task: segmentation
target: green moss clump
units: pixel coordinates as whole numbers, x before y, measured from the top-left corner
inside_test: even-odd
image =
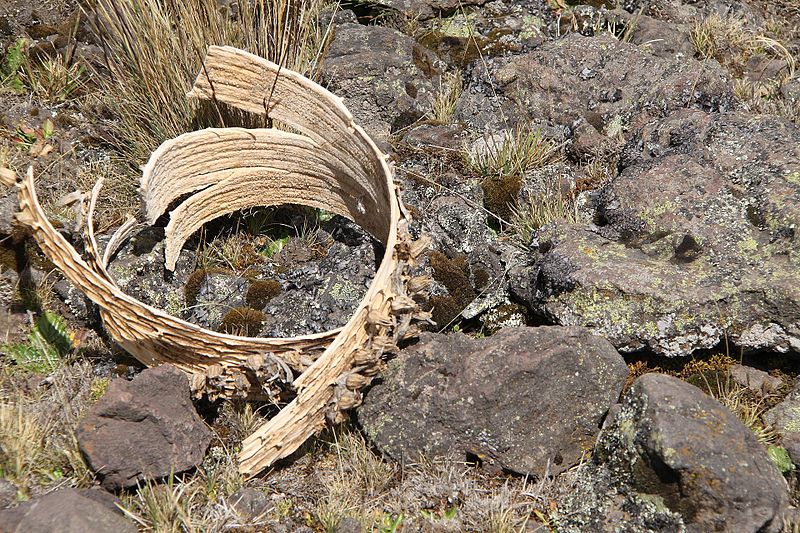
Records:
[[[521,176],[515,174],[488,178],[482,181],[481,185],[484,195],[484,207],[492,213],[506,220],[511,220],[513,213],[513,207],[515,204],[522,185],[522,180]]]
[[[252,281],[247,291],[245,299],[248,306],[254,309],[263,309],[270,300],[282,292],[281,284],[277,280],[271,279],[266,280],[258,280]]]
[[[227,312],[223,317],[220,326],[220,331],[228,334],[248,336],[256,336],[260,331],[263,324],[267,317],[263,312],[246,307],[236,307]]]
[[[448,324],[457,317],[466,306],[475,298],[476,294],[469,280],[469,271],[465,255],[460,255],[451,259],[439,251],[434,251],[429,254],[429,261],[433,271],[433,278],[444,286],[448,292],[447,296],[438,295],[432,296],[428,302],[428,308],[432,313],[432,318],[440,327]]]

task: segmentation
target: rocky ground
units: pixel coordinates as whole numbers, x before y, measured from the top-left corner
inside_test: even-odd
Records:
[[[800,234],[800,82],[796,73],[800,36],[800,4],[793,0],[620,0],[573,2],[566,0],[357,0],[324,9],[315,16],[327,33],[317,75],[394,160],[403,200],[414,217],[412,231],[433,240],[421,267],[435,280],[428,306],[437,324],[399,352],[346,424],[328,429],[288,459],[253,480],[242,479],[233,460],[243,438],[277,411],[274,405],[190,399],[188,380],[172,366],[145,369],[107,338],[96,311],[13,226],[14,194],[4,192],[0,205],[0,324],[3,333],[0,398],[0,531],[380,531],[739,532],[800,531]],[[163,223],[137,231],[109,267],[122,289],[141,300],[210,329],[252,335],[287,337],[339,328],[367,292],[381,246],[352,222],[317,210],[288,207],[239,213],[210,224],[186,245],[174,275],[163,272]],[[6,1],[0,8],[0,168],[35,166],[44,207],[66,237],[78,243],[77,214],[59,199],[107,178],[98,206],[101,243],[138,204],[135,167],[144,162],[121,158],[117,110],[100,88],[108,65],[88,7],[84,13],[72,1]]]

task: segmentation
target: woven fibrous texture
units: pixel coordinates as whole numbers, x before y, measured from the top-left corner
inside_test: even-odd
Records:
[[[244,442],[240,457],[240,471],[251,476],[297,449],[306,439],[324,426],[326,420],[339,421],[344,411],[360,404],[361,390],[377,375],[385,357],[395,351],[398,342],[416,333],[414,322],[428,320],[417,304],[426,294],[428,279],[409,274],[425,244],[411,239],[408,230],[409,218],[398,197],[389,162],[336,96],[299,74],[235,48],[211,46],[189,97],[211,100],[275,120],[283,129],[214,128],[187,133],[162,144],[152,155],[143,172],[141,190],[147,222],[153,224],[174,204],[166,229],[165,268],[173,270],[185,241],[209,220],[246,208],[284,204],[299,204],[324,209],[355,221],[383,244],[385,252],[369,290],[345,327],[319,334],[288,338],[250,338],[207,330],[144,304],[121,291],[107,271],[109,259],[137,226],[132,220],[120,227],[101,253],[95,238],[92,219],[102,180],[95,186],[85,210],[84,252],[83,256],[49,223],[36,197],[32,168],[23,179],[3,173],[4,182],[18,186],[20,209],[16,221],[30,229],[44,254],[98,306],[107,331],[122,347],[147,366],[170,363],[189,373],[194,394],[212,397],[275,398],[293,395],[294,399]]]

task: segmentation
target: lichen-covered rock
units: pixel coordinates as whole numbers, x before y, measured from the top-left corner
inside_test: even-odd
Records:
[[[716,111],[731,109],[733,105],[731,85],[724,70],[714,61],[702,63],[687,57],[658,57],[646,48],[622,42],[607,34],[589,38],[573,33],[526,54],[475,65],[472,84],[467,88],[458,107],[458,120],[475,123],[473,114],[480,115],[485,110],[469,103],[481,89],[480,80],[487,78],[492,81],[493,91],[501,100],[514,102],[525,120],[540,124],[558,125],[574,130],[585,124],[595,132],[598,141],[619,128],[637,127],[650,118],[664,116],[674,110],[688,107]]]
[[[725,337],[747,351],[772,350],[783,352],[800,350],[800,239],[796,234],[800,216],[800,128],[776,117],[753,117],[737,114],[712,115],[686,109],[646,126],[628,144],[621,157],[619,175],[598,194],[598,226],[557,223],[537,232],[530,263],[513,271],[511,289],[537,313],[555,324],[588,326],[609,339],[620,350],[633,351],[645,348],[672,357],[715,346]]]
[[[113,257],[108,269],[109,273],[122,291],[145,303],[174,315],[179,315],[184,306],[183,288],[190,274],[194,255],[189,249],[182,249],[175,272],[168,272],[164,266],[164,228],[148,227],[134,235]],[[104,236],[100,241],[106,241],[109,236]]]
[[[625,487],[619,487],[608,468],[601,464],[588,462],[577,469],[575,473],[569,475],[569,491],[559,500],[557,510],[550,518],[554,528],[560,533],[655,533],[686,533],[683,517],[669,509],[658,499],[630,490]]]
[[[335,26],[333,38],[327,48],[323,63],[322,76],[329,90],[344,98],[345,104],[369,134],[384,140],[389,134],[413,123],[430,111],[441,71],[440,63],[434,54],[420,45],[410,37],[386,27],[346,23]]]
[[[683,517],[689,532],[704,532],[713,531],[737,533],[768,531],[771,526],[777,526],[780,514],[788,501],[788,485],[752,432],[726,408],[699,389],[676,378],[661,374],[646,374],[638,379],[625,396],[621,405],[610,413],[599,437],[595,453],[598,460],[608,466],[617,484],[627,486]]]
[[[628,373],[624,361],[606,341],[581,328],[541,327],[537,328],[507,328],[486,339],[473,340],[461,334],[441,335],[424,333],[418,344],[404,351],[389,365],[382,384],[376,385],[368,392],[364,405],[358,410],[358,418],[370,438],[380,451],[398,460],[415,461],[421,456],[455,456],[460,459],[471,456],[519,473],[558,473],[577,463],[593,445],[600,423],[608,408],[617,400]]]
[[[219,272],[206,272],[199,283],[195,294],[185,295],[187,299],[191,296],[191,301],[186,301],[187,308],[184,313],[184,319],[215,331],[220,329],[223,319],[230,310],[241,307],[245,305],[245,297],[249,284],[247,280],[242,277],[231,273]],[[184,288],[184,293],[188,292]]]
[[[791,459],[794,464],[800,464],[800,384],[797,384],[783,401],[765,413],[764,417],[764,421],[775,429],[781,438],[781,443],[788,453]]]
[[[144,370],[131,381],[120,379],[113,380],[106,393],[81,421],[77,431],[78,444],[90,467],[102,480],[103,487],[112,490],[134,486],[145,480],[163,477],[188,470],[201,463],[212,436],[211,432],[200,418],[191,401],[191,393],[186,375],[170,364]]]
[[[277,276],[284,287],[284,291],[270,300],[263,309],[267,316],[260,336],[273,337],[286,337],[323,332],[343,326],[350,318],[367,291],[375,273],[376,242],[353,222],[337,217],[325,226],[331,233],[323,232],[331,242],[326,244],[323,258],[318,258],[294,266],[289,270]]]

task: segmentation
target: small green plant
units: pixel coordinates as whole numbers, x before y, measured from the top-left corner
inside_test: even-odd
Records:
[[[377,528],[380,533],[395,533],[400,529],[398,529],[402,524],[405,516],[401,513],[397,515],[386,514],[382,517],[381,522],[378,528]]]
[[[68,328],[64,318],[50,311],[45,311],[36,321],[25,343],[5,345],[2,349],[18,367],[24,371],[43,374],[50,373],[65,363],[67,356],[72,353],[74,344],[74,335]]]
[[[37,98],[47,104],[60,104],[72,98],[85,82],[84,78],[85,70],[82,64],[76,63],[69,63],[59,55],[54,59],[48,59],[38,64],[27,64],[23,75],[25,83]]]
[[[767,450],[769,457],[780,471],[784,475],[791,472],[795,469],[795,465],[792,462],[787,450],[783,447],[775,445],[770,445]]]
[[[8,90],[15,93],[23,93],[25,89],[25,85],[21,77],[22,70],[27,61],[27,40],[23,38],[18,38],[7,50],[0,64],[0,88]]]
[[[90,389],[90,399],[94,402],[98,401],[106,392],[110,383],[110,378],[97,378],[92,381]]]
[[[11,140],[18,145],[29,146],[33,145],[38,142],[43,143],[50,139],[53,135],[55,131],[55,127],[53,123],[50,119],[46,119],[40,127],[36,128],[29,126],[23,122],[18,125],[14,134]]]

